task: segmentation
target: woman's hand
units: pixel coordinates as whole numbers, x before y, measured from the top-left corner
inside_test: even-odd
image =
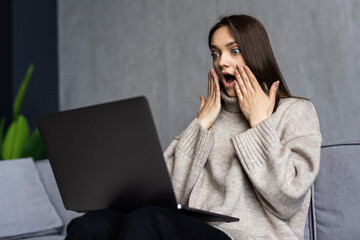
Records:
[[[239,105],[241,110],[246,118],[249,122],[252,128],[259,123],[268,118],[272,115],[274,109],[275,103],[276,92],[279,85],[279,81],[273,83],[270,89],[269,96],[266,95],[259,84],[255,76],[247,66],[241,67],[240,68],[238,64],[235,71],[236,82],[235,83],[235,91],[239,101]]]
[[[207,101],[203,95],[200,95],[201,102],[198,116],[198,120],[202,127],[206,130],[208,130],[214,123],[219,114],[221,109],[221,105],[220,88],[218,78],[214,70],[212,68],[208,74],[208,96]]]

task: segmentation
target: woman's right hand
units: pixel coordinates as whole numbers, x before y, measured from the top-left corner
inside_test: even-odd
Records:
[[[206,130],[210,129],[210,128],[214,123],[219,114],[221,109],[221,105],[220,88],[218,78],[214,70],[212,68],[208,74],[208,96],[207,101],[203,95],[200,95],[201,103],[199,113],[197,118],[201,126]]]

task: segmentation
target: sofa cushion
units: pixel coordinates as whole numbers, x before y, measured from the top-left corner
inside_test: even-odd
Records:
[[[343,141],[330,143],[322,146],[321,153],[321,162],[319,174],[314,184],[315,230],[316,236],[318,240],[324,239],[328,240],[335,239],[360,239],[360,230],[359,226],[360,220],[359,208],[360,204],[360,152],[360,141]]]
[[[0,238],[13,239],[17,239],[21,237],[25,237],[38,236],[58,233],[62,226],[62,222],[51,203],[43,186],[34,163],[30,157],[25,159],[0,161],[0,191],[1,195],[0,208],[1,217],[0,218]]]

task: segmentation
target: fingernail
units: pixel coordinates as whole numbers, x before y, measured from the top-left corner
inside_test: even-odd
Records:
[[[278,81],[275,82],[276,87],[278,87],[280,83],[279,79]]]
[[[240,66],[237,64],[236,63],[236,67],[240,69]]]

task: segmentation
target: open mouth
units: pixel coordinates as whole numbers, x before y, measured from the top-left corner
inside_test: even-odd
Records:
[[[234,76],[230,74],[225,73],[224,76],[226,83],[231,83],[235,81],[236,80],[235,76]]]

